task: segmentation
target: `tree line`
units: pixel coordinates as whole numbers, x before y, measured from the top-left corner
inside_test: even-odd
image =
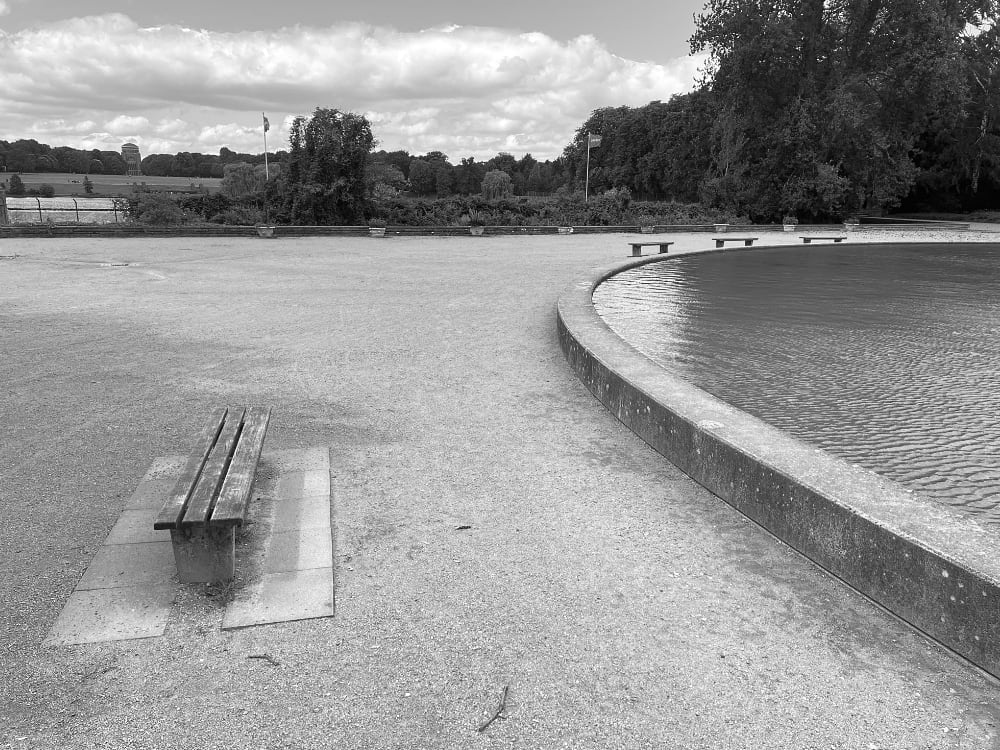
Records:
[[[486,172],[500,169],[511,177],[513,190],[518,195],[551,193],[566,184],[566,172],[563,159],[539,162],[528,153],[519,159],[504,151],[486,161],[476,161],[473,157],[463,158],[455,165],[440,151],[412,155],[406,150],[388,151],[381,150],[372,153],[366,164],[374,182],[399,188],[421,197],[479,194]],[[78,174],[94,174],[125,175],[126,165],[119,152],[54,147],[33,140],[24,139],[11,142],[0,140],[0,171],[35,173],[64,172]],[[240,153],[223,146],[218,155],[193,152],[180,152],[176,154],[151,154],[142,158],[142,175],[192,178],[224,178],[228,166],[244,164],[263,167],[265,160],[263,153]],[[268,153],[269,162],[279,170],[291,158],[289,149]]]
[[[126,175],[126,163],[119,152],[95,149],[88,150],[62,146],[52,147],[32,139],[21,139],[11,142],[0,140],[0,171],[31,173],[69,173],[87,175]],[[191,178],[223,178],[225,165],[237,163],[264,164],[264,154],[237,153],[224,146],[217,155],[192,152],[182,152],[175,154],[152,154],[143,158],[141,164],[142,173],[147,176],[169,176]],[[278,159],[286,152],[279,152]]]
[[[95,149],[85,150],[64,146],[52,147],[32,139],[21,139],[11,142],[0,140],[0,170],[8,172],[42,173],[65,172],[79,174],[101,174],[122,175],[126,174],[126,163],[119,152]]]
[[[636,108],[623,107],[598,109],[581,127],[565,153],[574,179],[580,180],[588,132],[603,135],[602,147],[592,153],[590,182],[595,189],[626,186],[637,196],[654,199],[694,200],[760,221],[775,221],[788,214],[803,220],[838,219],[858,213],[880,213],[896,208],[954,210],[996,207],[1000,199],[1000,48],[996,0],[710,0],[696,21],[691,51],[707,53],[708,63],[699,86],[691,93]]]

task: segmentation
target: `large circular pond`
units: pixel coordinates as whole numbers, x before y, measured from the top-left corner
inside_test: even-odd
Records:
[[[933,500],[956,505],[990,523],[1000,523],[1000,244],[905,245],[817,246],[689,255],[630,269],[599,285],[593,297],[601,317],[626,341],[665,368],[739,408],[847,460],[883,474]]]

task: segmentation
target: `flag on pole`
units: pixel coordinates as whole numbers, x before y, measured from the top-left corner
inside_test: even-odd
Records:
[[[269,180],[269,170],[267,148],[267,142],[266,135],[270,128],[269,120],[262,111],[263,127],[264,155],[265,175],[265,181]]]
[[[598,147],[601,145],[602,137],[599,135],[592,134],[588,134],[588,147]]]

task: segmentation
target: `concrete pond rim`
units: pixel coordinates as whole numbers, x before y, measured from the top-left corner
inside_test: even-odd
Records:
[[[921,499],[898,483],[829,454],[715,397],[656,364],[619,337],[596,312],[592,294],[601,283],[625,271],[652,263],[672,262],[688,253],[633,259],[583,273],[561,293],[557,303],[557,326],[561,350],[580,380],[617,419],[687,475],[785,543],[880,606],[996,678],[1000,678],[1000,555],[1000,533],[949,507]],[[757,248],[726,248],[707,252],[725,253],[780,249],[794,252],[794,247],[764,246]],[[909,243],[864,243],[868,249]],[[863,246],[847,243],[835,247],[847,249]]]

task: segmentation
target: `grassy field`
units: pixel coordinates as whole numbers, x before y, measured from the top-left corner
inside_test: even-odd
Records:
[[[93,196],[104,197],[125,196],[131,194],[134,184],[145,185],[148,189],[175,192],[196,192],[200,191],[215,192],[220,189],[221,178],[153,177],[149,176],[135,177],[120,175],[105,175],[93,174],[88,176],[94,186]],[[85,196],[83,181],[85,175],[69,173],[23,173],[19,175],[28,190],[39,188],[43,184],[53,185],[56,196]],[[9,183],[10,175],[0,174],[0,182],[6,187]]]

